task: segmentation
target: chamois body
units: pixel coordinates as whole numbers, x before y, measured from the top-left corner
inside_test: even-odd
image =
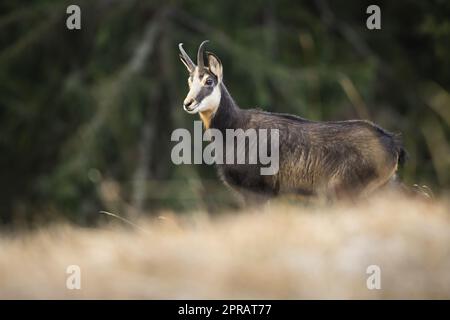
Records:
[[[279,170],[277,174],[265,176],[259,173],[261,165],[237,164],[233,165],[223,164],[218,166],[219,174],[227,184],[245,195],[253,193],[270,197],[280,194],[299,194],[303,196],[355,196],[369,192],[387,183],[394,176],[398,163],[403,161],[404,151],[396,136],[368,121],[359,120],[324,122],[313,121],[287,114],[272,113],[253,109],[241,109],[236,105],[223,84],[221,88],[221,99],[218,109],[210,121],[209,127],[221,130],[225,134],[225,129],[279,129]],[[248,154],[248,144],[245,150]]]
[[[198,113],[206,128],[219,129],[224,136],[227,129],[256,129],[277,129],[279,133],[279,171],[272,175],[260,175],[262,163],[249,164],[218,164],[218,171],[224,182],[246,196],[271,197],[281,194],[298,194],[304,196],[314,196],[323,195],[327,197],[355,196],[369,193],[393,179],[398,166],[405,159],[405,152],[397,136],[368,121],[359,120],[324,122],[313,121],[292,115],[266,112],[254,109],[240,109],[227,90],[223,82],[223,65],[215,54],[207,52],[208,65],[204,65],[204,48],[206,41],[199,46],[196,66],[180,44],[180,58],[189,72],[188,82],[190,90],[183,104],[184,111],[192,114]],[[246,143],[245,152],[249,155],[249,147]],[[235,158],[238,150],[234,149]],[[229,152],[227,147],[224,153]]]

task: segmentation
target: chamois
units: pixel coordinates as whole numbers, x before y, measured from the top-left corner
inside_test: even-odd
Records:
[[[406,154],[398,135],[390,133],[370,121],[362,120],[333,121],[323,122],[308,120],[294,115],[268,112],[255,109],[241,109],[232,98],[223,81],[223,66],[218,57],[210,52],[206,52],[207,66],[204,60],[204,49],[207,41],[203,41],[199,47],[197,55],[197,65],[195,65],[183,48],[182,43],[179,44],[180,56],[189,73],[189,92],[183,103],[184,110],[192,115],[198,113],[206,129],[211,128],[217,129],[224,133],[228,129],[279,129],[279,171],[273,175],[261,175],[258,170],[262,164],[217,164],[219,175],[225,183],[246,197],[256,195],[268,198],[282,194],[295,194],[308,197],[320,195],[333,198],[350,197],[367,194],[394,180],[398,166],[403,164]]]

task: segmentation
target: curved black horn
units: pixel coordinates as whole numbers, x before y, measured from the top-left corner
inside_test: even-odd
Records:
[[[192,70],[195,69],[195,65],[183,48],[183,43],[179,43],[179,49],[184,59],[192,69]]]
[[[204,68],[204,49],[207,42],[208,44],[209,40],[204,40],[200,45],[198,50],[197,61],[197,65],[199,69],[200,70]]]

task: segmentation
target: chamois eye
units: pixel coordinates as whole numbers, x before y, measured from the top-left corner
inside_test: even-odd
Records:
[[[209,86],[213,85],[213,80],[210,78],[208,78],[205,83],[208,87]]]

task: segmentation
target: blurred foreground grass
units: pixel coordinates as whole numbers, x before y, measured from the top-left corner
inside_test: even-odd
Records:
[[[215,216],[200,212],[183,216],[161,211],[159,218],[137,221],[142,230],[128,228],[115,221],[92,230],[62,223],[33,231],[2,236],[0,240],[0,298],[278,298],[450,298],[450,207],[448,199],[428,201],[400,197],[394,194],[385,194],[359,203],[304,207],[296,204],[272,203],[263,208]],[[81,269],[81,290],[66,290],[66,267],[77,264]],[[381,269],[381,290],[368,290],[366,269],[370,265],[378,265]]]

